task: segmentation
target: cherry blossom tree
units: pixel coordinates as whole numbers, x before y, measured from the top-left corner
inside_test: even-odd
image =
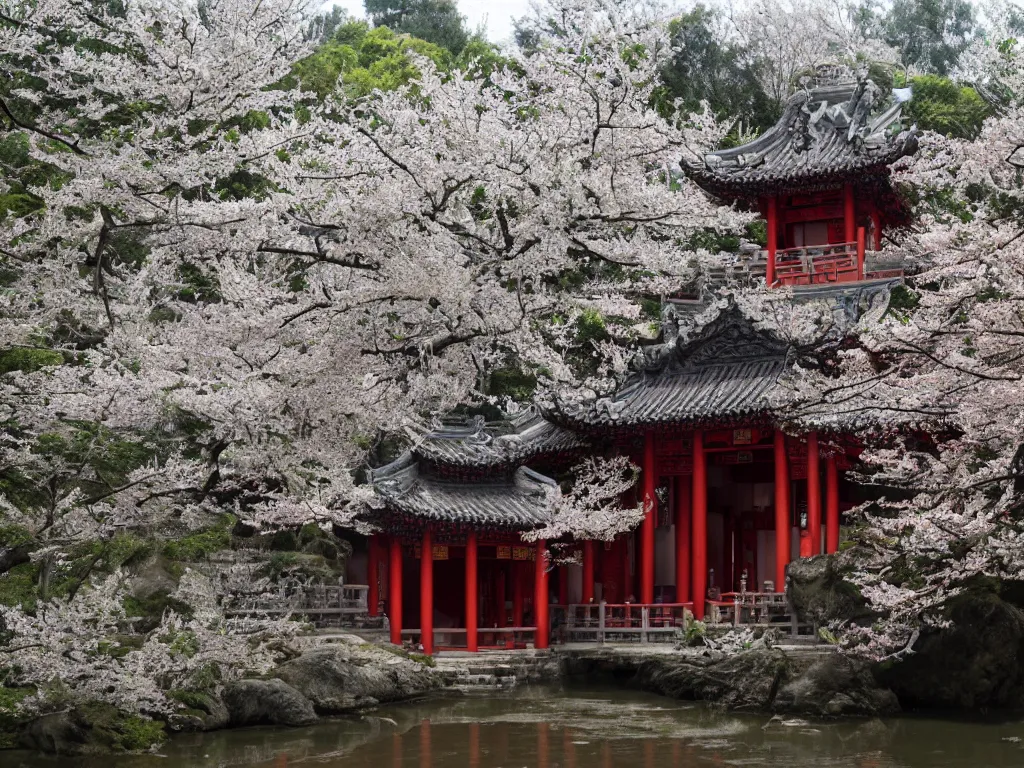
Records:
[[[682,155],[714,145],[724,129],[706,114],[663,120],[648,106],[665,46],[658,20],[584,2],[563,5],[574,21],[570,35],[541,40],[535,52],[484,78],[472,71],[447,76],[421,60],[422,77],[406,87],[351,102],[340,94],[314,106],[277,85],[304,48],[304,6],[298,0],[181,2],[127,4],[123,17],[96,15],[89,3],[34,3],[3,27],[4,45],[61,100],[17,91],[32,118],[11,117],[31,142],[33,157],[59,170],[62,183],[35,190],[45,205],[32,214],[4,222],[5,258],[19,270],[3,329],[14,344],[44,336],[67,356],[67,363],[5,377],[3,403],[21,427],[5,446],[4,462],[43,478],[53,466],[34,449],[41,434],[88,422],[122,434],[157,434],[160,445],[146,465],[99,493],[83,496],[74,472],[39,512],[38,531],[54,517],[84,505],[91,520],[120,527],[135,519],[182,518],[228,504],[259,526],[293,523],[351,524],[364,496],[352,479],[369,443],[414,410],[440,412],[480,396],[481,375],[508,362],[544,370],[544,387],[576,386],[578,377],[556,342],[570,321],[603,295],[633,296],[672,288],[693,269],[685,238],[696,229],[736,227],[748,217],[718,208],[671,170]],[[58,28],[90,42],[46,56]],[[183,424],[194,432],[188,445],[174,439]],[[609,364],[598,364],[591,374],[605,378]]]

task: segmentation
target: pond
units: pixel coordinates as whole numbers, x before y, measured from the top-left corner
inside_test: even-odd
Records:
[[[0,752],[3,768],[148,768],[321,766],[331,768],[649,768],[721,766],[783,766],[787,768],[1013,768],[1024,765],[1024,723],[947,720],[913,717],[866,721],[818,722],[799,719],[724,713],[706,707],[618,689],[528,687],[508,696],[450,698],[383,708],[361,719],[334,721],[303,729],[255,728],[175,736],[156,755],[62,759],[21,752]]]

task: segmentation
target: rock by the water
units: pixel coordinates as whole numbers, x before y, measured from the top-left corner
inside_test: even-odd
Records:
[[[857,588],[845,578],[854,570],[861,555],[859,550],[855,547],[833,555],[823,555],[795,560],[789,566],[787,573],[787,592],[794,608],[801,620],[826,625],[833,621],[844,621],[870,618],[871,614]]]
[[[440,689],[444,684],[443,676],[426,664],[413,660],[397,649],[393,651],[380,646],[369,645],[359,638],[351,635],[330,646],[311,651],[278,667],[274,674],[311,701],[317,712],[324,714],[338,714],[366,708],[384,702],[400,701]]]
[[[713,702],[732,710],[745,711],[764,711],[770,708],[777,689],[789,670],[789,661],[780,650],[762,649],[739,653],[720,658],[685,655],[656,657],[643,663],[638,671],[637,680],[643,688],[674,698]]]
[[[894,690],[905,707],[924,709],[972,709],[989,708],[1024,709],[1024,610],[993,592],[967,592],[956,598],[951,611],[952,624],[946,628],[924,632],[913,647],[914,652],[896,663],[884,666],[879,673],[880,679]]]
[[[71,713],[62,712],[42,716],[27,724],[20,734],[20,744],[26,748],[50,754],[65,755],[78,755],[88,751],[88,735],[85,729],[72,718]]]
[[[302,726],[315,723],[318,719],[311,702],[293,687],[279,679],[259,680],[236,680],[225,687],[222,698],[228,712],[230,726],[265,724],[292,726]]]
[[[780,687],[771,706],[775,712],[835,717],[844,716],[876,716],[893,714],[900,711],[898,699],[892,691],[879,685],[872,674],[868,664],[847,657],[839,653],[827,653]]]

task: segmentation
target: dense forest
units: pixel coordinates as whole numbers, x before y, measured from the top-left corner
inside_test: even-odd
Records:
[[[516,23],[516,46],[501,49],[467,26],[454,0],[366,0],[366,21],[301,0],[29,0],[0,4],[0,657],[0,739],[19,721],[76,704],[105,707],[132,750],[161,739],[166,723],[225,680],[270,668],[299,622],[226,617],[232,595],[272,588],[281,575],[336,580],[373,497],[365,472],[396,454],[408,418],[493,411],[611,391],[638,350],[661,334],[660,301],[764,233],[753,212],[720,207],[679,172],[679,161],[747,141],[776,123],[788,98],[825,70],[869,77],[885,91],[911,89],[906,115],[923,133],[920,153],[894,170],[913,221],[884,247],[916,266],[883,319],[861,326],[833,369],[807,371],[794,388],[807,424],[829,424],[868,408],[887,414],[893,428],[867,449],[862,482],[899,491],[862,508],[853,536],[871,553],[855,578],[879,618],[869,626],[832,628],[850,650],[881,659],[910,646],[922,626],[944,623],[951,600],[981,580],[1021,580],[1024,471],[1024,301],[1023,15],[1011,4],[940,0],[699,3],[681,10],[620,0],[550,0]],[[791,303],[786,291],[731,287],[711,297],[690,333],[730,302],[794,341],[813,339],[830,322],[827,309]],[[565,478],[564,497],[579,500],[597,480],[593,468]],[[939,422],[945,436],[938,446],[913,440],[914,428]],[[217,557],[240,547],[263,552],[256,562]],[[565,504],[566,514],[587,515],[585,505]]]

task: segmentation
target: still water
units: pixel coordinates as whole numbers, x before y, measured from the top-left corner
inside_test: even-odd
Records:
[[[254,728],[173,737],[157,755],[94,759],[55,759],[22,752],[0,752],[0,765],[6,768],[170,768],[232,766],[355,768],[697,768],[717,766],[778,766],[786,768],[1017,768],[1024,766],[1024,722],[951,721],[910,717],[870,721],[818,722],[716,712],[705,707],[622,690],[533,688],[506,697],[445,699],[385,708],[358,720],[340,720],[303,729]]]

